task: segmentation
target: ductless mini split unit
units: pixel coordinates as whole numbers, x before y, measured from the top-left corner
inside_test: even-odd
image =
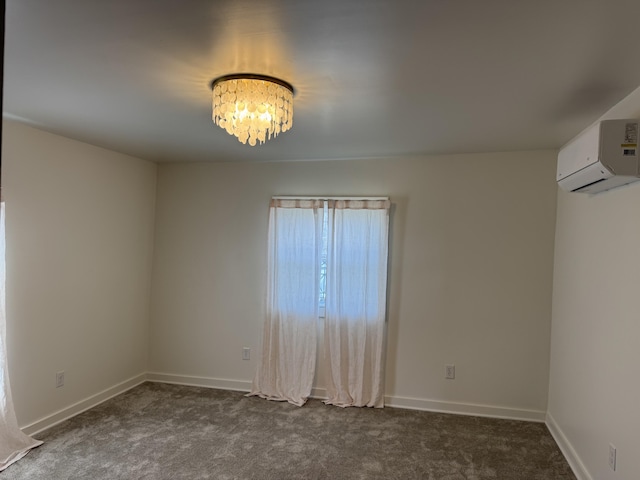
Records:
[[[640,158],[638,152],[638,119],[628,119],[624,120],[609,120],[601,121],[586,130],[563,147],[558,154],[557,181],[561,188],[568,191],[594,194],[640,180]]]

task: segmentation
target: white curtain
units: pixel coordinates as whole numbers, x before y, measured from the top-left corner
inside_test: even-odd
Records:
[[[7,364],[6,335],[5,280],[5,212],[4,203],[0,203],[0,210],[0,472],[27,454],[29,450],[43,443],[33,439],[22,433],[18,426],[14,410],[10,389]]]
[[[326,316],[324,322],[324,364],[327,375],[327,403],[343,407],[354,406],[384,407],[383,361],[386,308],[388,241],[389,210],[390,202],[386,200],[336,200],[329,203],[326,303]]]
[[[318,200],[297,200],[273,199],[270,206],[268,244],[268,269],[266,315],[263,334],[262,354],[250,394],[273,400],[286,401],[299,406],[305,403],[311,392],[315,372],[317,336],[319,279],[319,257],[322,246],[323,203]]]

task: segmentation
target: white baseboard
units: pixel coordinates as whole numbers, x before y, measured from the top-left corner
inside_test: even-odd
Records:
[[[187,375],[182,375],[153,372],[147,373],[147,381],[153,382],[173,384],[221,389],[234,391],[249,392],[251,389],[251,381],[213,378]]]
[[[22,428],[23,432],[28,435],[35,435],[46,429],[96,406],[101,403],[147,381],[153,382],[212,388],[245,392],[250,392],[252,382],[244,380],[237,380],[153,372],[149,372],[138,375],[34,422]],[[545,412],[543,411],[475,404],[451,402],[394,396],[385,396],[385,405],[390,407],[456,414],[540,422],[545,422]],[[548,427],[574,470],[585,472],[583,476],[576,474],[580,480],[592,480],[579,459],[551,416],[547,414],[546,418]],[[322,388],[314,388],[310,397],[321,399],[326,398],[326,390]]]
[[[473,404],[448,402],[392,396],[385,396],[385,405],[391,407],[437,412],[520,420],[539,422],[545,422],[545,412],[541,411]],[[249,392],[251,388],[251,382],[247,381],[162,373],[147,373],[147,380],[155,382],[204,387]],[[326,390],[322,388],[312,388],[311,398],[326,399]]]
[[[179,385],[203,387],[244,392],[251,392],[252,381],[240,380],[220,379],[218,378],[182,375],[154,372],[149,372],[147,375],[147,381],[161,383],[175,384]],[[326,389],[322,388],[313,388],[310,397],[316,399],[326,399]]]
[[[546,417],[546,425],[556,442],[578,480],[594,480],[591,476],[577,453],[551,414],[547,412]]]
[[[312,388],[310,398],[318,399],[323,400],[328,398],[327,396],[326,389],[324,388]]]
[[[52,414],[42,418],[20,429],[29,436],[35,435],[53,426],[92,408],[107,400],[123,393],[145,382],[146,378],[146,373],[142,373],[93,395],[71,405]]]
[[[448,402],[435,400],[393,396],[385,396],[385,406],[434,412],[486,417],[527,421],[538,422],[545,422],[545,412],[543,411],[477,404],[454,402]]]

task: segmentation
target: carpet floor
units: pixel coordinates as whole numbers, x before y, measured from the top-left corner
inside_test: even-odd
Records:
[[[237,479],[284,480],[290,479],[481,480],[576,480],[545,424],[397,409],[339,408],[312,399],[302,408],[222,390],[153,383],[145,383],[38,435],[46,443],[1,473],[2,480],[113,479],[198,479],[233,480]]]

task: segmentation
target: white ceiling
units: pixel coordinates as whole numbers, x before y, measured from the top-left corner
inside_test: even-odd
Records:
[[[630,0],[228,0],[7,0],[4,84],[4,113],[49,131],[147,159],[159,161],[248,161],[370,157],[412,154],[502,151],[559,147],[640,85],[638,46],[639,0]],[[293,129],[263,146],[243,145],[211,123],[211,81],[215,77],[240,71],[278,76],[294,85],[296,91]]]

